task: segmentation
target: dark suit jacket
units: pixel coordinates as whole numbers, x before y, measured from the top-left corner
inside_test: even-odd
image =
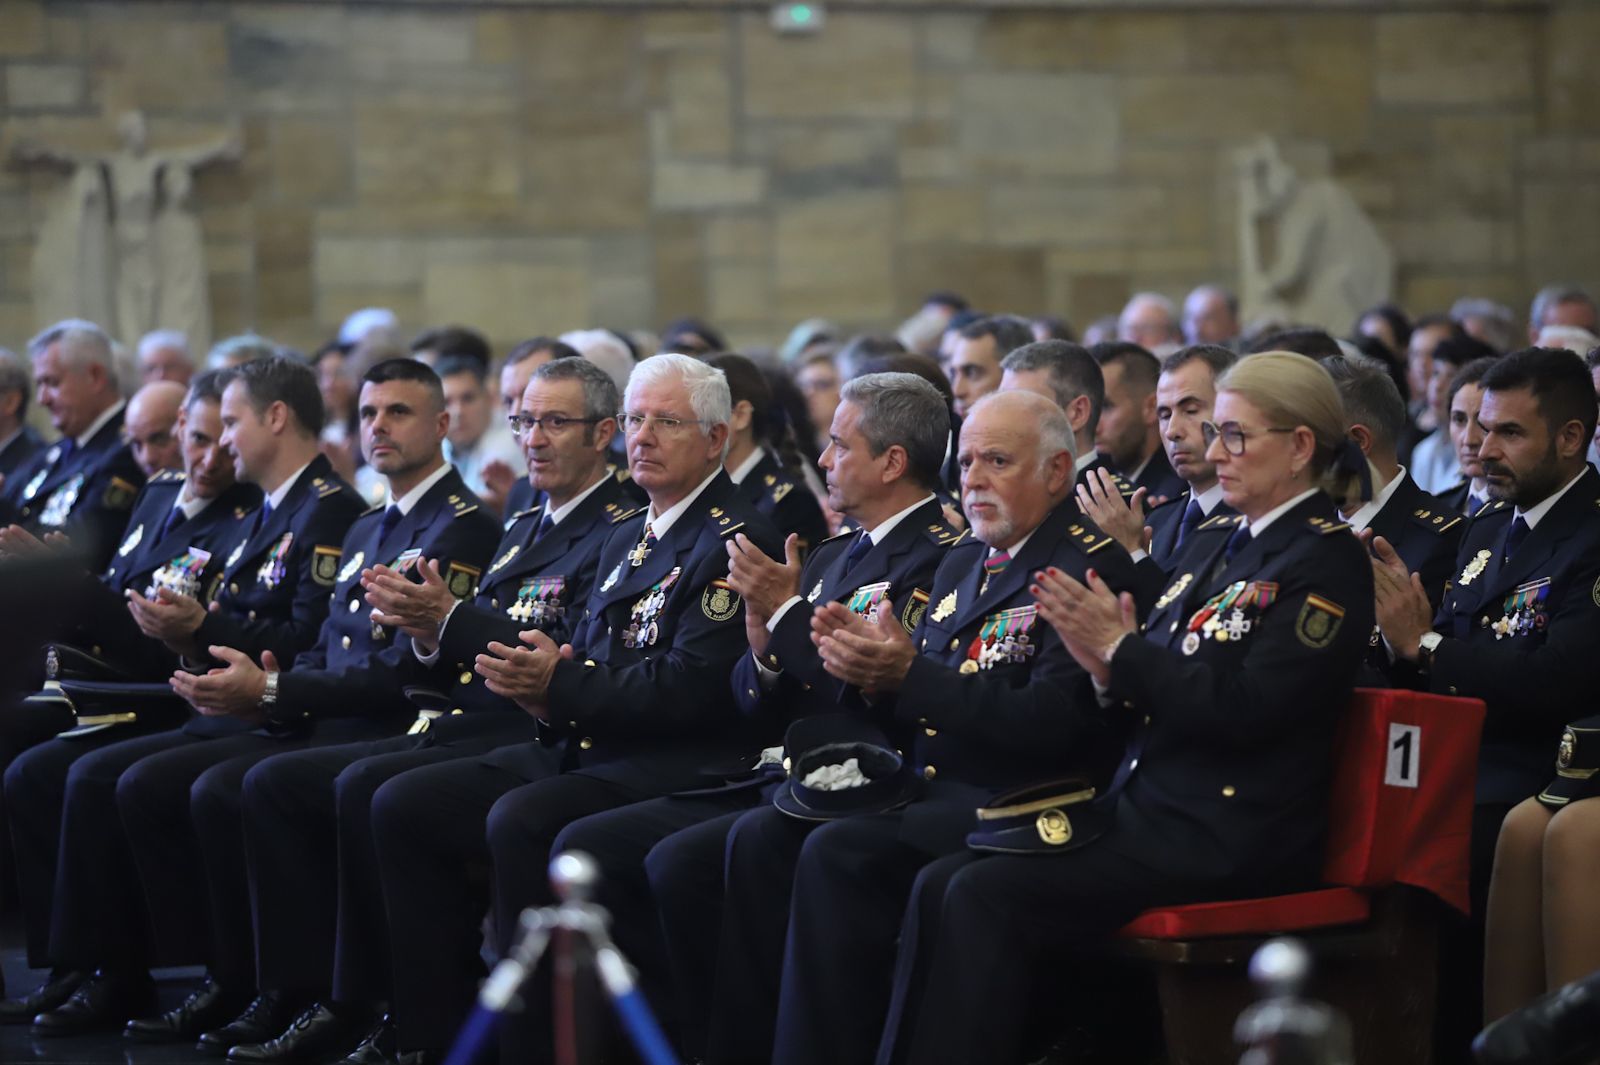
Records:
[[[8,477],[0,503],[0,525],[19,523],[38,536],[55,530],[67,534],[92,573],[104,570],[121,538],[132,505],[146,478],[122,438],[125,410],[110,418],[85,445],[75,447],[68,455],[60,442],[35,455],[33,460]]]
[[[765,516],[783,538],[791,533],[798,534],[802,557],[813,547],[827,537],[827,527],[819,503],[802,478],[785,469],[769,451],[736,488],[740,497]]]
[[[24,425],[18,435],[0,450],[0,475],[5,477],[8,490],[14,473],[34,458],[45,447],[43,439],[32,426]]]
[[[1134,488],[1142,487],[1147,489],[1147,498],[1170,498],[1187,490],[1187,484],[1173,469],[1163,447],[1159,446],[1136,478],[1131,478]]]
[[[419,559],[436,560],[444,580],[463,599],[480,580],[498,536],[499,524],[452,468],[384,535],[381,527],[385,506],[374,507],[357,519],[344,540],[342,568],[337,571],[328,615],[321,626],[316,644],[297,658],[294,669],[281,672],[276,705],[269,714],[269,724],[282,729],[303,727],[322,719],[351,716],[393,720],[398,726],[411,717],[411,707],[401,691],[398,666],[404,656],[412,656],[410,641],[370,619],[371,608],[360,584],[361,569],[379,564],[394,566],[407,552],[420,551]]]
[[[1593,702],[1594,655],[1600,641],[1600,476],[1589,467],[1534,528],[1507,563],[1501,557],[1515,508],[1503,501],[1490,501],[1465,527],[1454,576],[1448,585],[1433,628],[1446,637],[1434,655],[1431,671],[1420,677],[1400,663],[1398,677],[1432,692],[1484,699],[1487,709],[1478,773],[1477,800],[1481,803],[1514,803],[1537,793],[1551,775],[1551,752],[1556,749],[1565,723],[1583,715]],[[1507,627],[1504,619],[1516,617],[1518,598],[1532,599],[1529,625]]]
[[[1153,607],[1142,638],[1125,637],[1111,660],[1110,694],[1138,729],[1119,766],[1111,831],[1096,846],[1111,846],[1161,867],[1178,863],[1202,875],[1225,877],[1275,861],[1314,875],[1321,862],[1334,733],[1373,625],[1374,595],[1370,560],[1326,497],[1319,492],[1282,515],[1226,562],[1224,546],[1243,518],[1219,515],[1203,524],[1176,560],[1176,577]],[[1205,637],[1206,606],[1234,588],[1246,593],[1231,608],[1212,612],[1234,632],[1227,640]]]
[[[727,538],[740,531],[772,558],[781,555],[781,542],[767,520],[742,501],[725,473],[719,473],[635,568],[629,556],[641,542],[647,511],[619,524],[601,552],[601,579],[591,595],[574,637],[575,658],[557,663],[549,687],[550,716],[564,744],[564,767],[608,780],[624,781],[644,793],[663,793],[694,785],[704,764],[735,755],[749,745],[741,734],[728,680],[735,661],[747,650],[740,597],[727,587]],[[653,619],[654,641],[627,646],[625,637],[641,608],[658,588],[663,599]]]

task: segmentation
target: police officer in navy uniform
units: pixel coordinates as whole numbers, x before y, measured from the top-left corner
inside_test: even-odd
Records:
[[[31,376],[26,363],[12,352],[0,350],[0,431],[4,436],[0,438],[0,477],[9,479],[13,473],[46,448],[40,434],[26,421],[31,388]],[[0,493],[5,486],[0,482]]]
[[[1467,523],[1456,565],[1437,613],[1412,586],[1407,566],[1380,540],[1377,551],[1378,623],[1396,658],[1396,679],[1437,693],[1481,698],[1487,707],[1478,771],[1473,825],[1471,890],[1474,914],[1483,914],[1494,849],[1501,821],[1514,805],[1538,793],[1548,777],[1549,756],[1573,710],[1591,697],[1593,650],[1600,642],[1600,478],[1585,460],[1596,421],[1595,395],[1582,361],[1562,349],[1529,348],[1501,358],[1484,375],[1479,421],[1485,434],[1479,453],[1492,500]],[[1482,1021],[1475,983],[1463,981],[1440,986],[1447,1031],[1440,1034],[1451,1052],[1461,1052]],[[1481,923],[1445,938],[1441,951],[1460,952],[1446,972],[1481,973]]]
[[[528,633],[515,649],[502,642],[497,626],[472,639],[468,626],[447,625],[443,654],[452,655],[452,637],[478,646],[474,669],[491,690],[509,694],[541,721],[544,742],[403,773],[377,789],[371,812],[389,918],[396,984],[393,1005],[400,1052],[443,1052],[469,1008],[482,973],[475,952],[484,898],[468,877],[469,866],[494,858],[497,934],[502,946],[516,936],[516,915],[526,903],[548,898],[546,865],[556,832],[579,816],[693,786],[704,764],[740,753],[745,745],[726,678],[745,647],[740,596],[727,585],[727,540],[742,532],[765,552],[776,554],[780,542],[766,521],[741,501],[721,467],[731,405],[723,373],[685,356],[666,354],[636,367],[623,406],[633,478],[653,496],[650,508],[619,521],[601,555],[600,580],[577,623],[570,660],[542,633]]]
[[[1212,517],[1196,532],[1141,632],[1132,608],[1103,585],[1051,573],[1040,580],[1039,610],[1093,680],[1107,710],[1136,726],[1110,786],[1097,801],[1024,810],[1009,826],[991,826],[972,840],[1006,855],[957,854],[927,868],[919,879],[903,932],[894,1003],[879,1061],[1010,1063],[1020,1060],[1034,965],[1043,957],[1060,969],[1066,952],[1082,951],[1149,906],[1304,889],[1320,879],[1333,738],[1371,629],[1373,600],[1365,551],[1335,512],[1332,498],[1344,498],[1363,460],[1348,437],[1337,391],[1323,368],[1299,355],[1276,352],[1244,358],[1220,380],[1209,454],[1237,516]],[[774,1062],[824,1059],[786,1051],[789,1027],[781,1029]],[[829,1061],[870,1061],[870,1045]],[[805,940],[794,936],[790,952],[810,952]],[[832,1025],[833,1015],[818,1013],[813,1022]]]
[[[782,536],[797,535],[801,558],[827,536],[827,524],[820,507],[800,471],[802,461],[793,434],[760,369],[749,359],[737,354],[722,354],[709,357],[707,363],[725,372],[734,404],[725,468],[743,499],[767,518]]]
[[[1161,443],[1155,409],[1161,364],[1157,357],[1139,344],[1125,341],[1110,341],[1091,346],[1090,353],[1102,370],[1105,393],[1099,428],[1101,436],[1099,448],[1109,464],[1135,488],[1145,488],[1146,497],[1159,504],[1181,492],[1185,484],[1172,467]],[[1106,409],[1117,412],[1112,425],[1107,425]]]
[[[221,446],[220,381],[215,372],[196,377],[178,422],[185,472],[159,473],[148,482],[135,505],[124,540],[104,574],[97,578],[85,574],[81,614],[54,654],[59,670],[99,681],[165,679],[178,660],[168,648],[142,634],[130,613],[127,596],[153,594],[153,586],[207,600],[225,557],[261,496],[257,486],[236,481],[231,453]],[[66,776],[73,761],[94,749],[164,724],[152,704],[141,701],[134,720],[115,725],[94,723],[98,708],[78,706],[87,728],[70,738],[48,743],[6,783],[17,804],[11,825],[19,847],[18,871],[30,964],[41,969],[49,965],[48,938]],[[44,741],[72,720],[61,721],[56,706],[30,701],[7,712],[7,740],[20,746]],[[56,990],[40,999],[37,993],[0,1004],[0,1023],[27,1023],[35,1014],[59,1004],[74,989],[70,980],[55,979]],[[127,716],[133,704],[112,701],[110,716]],[[19,720],[33,735],[23,736],[9,731]]]
[[[1212,418],[1217,379],[1237,360],[1233,351],[1216,345],[1196,345],[1175,351],[1163,365],[1156,389],[1156,414],[1165,455],[1188,487],[1141,517],[1145,495],[1138,492],[1128,500],[1104,473],[1083,480],[1075,491],[1081,509],[1098,525],[1121,544],[1135,560],[1145,592],[1153,599],[1168,583],[1176,557],[1198,526],[1211,517],[1237,513],[1223,500],[1214,465],[1206,459],[1202,425]]]
[[[1497,359],[1486,358],[1474,360],[1461,367],[1450,380],[1447,404],[1450,436],[1463,477],[1456,486],[1435,495],[1455,512],[1467,517],[1473,516],[1489,501],[1489,493],[1478,451],[1482,442],[1482,430],[1477,421],[1477,413],[1481,405],[1483,392],[1481,382],[1484,375]]]
[[[746,718],[761,723],[760,744],[781,745],[785,726],[799,717],[844,709],[870,715],[858,691],[826,675],[809,635],[812,604],[839,601],[858,614],[869,614],[886,600],[897,603],[900,624],[911,633],[925,612],[935,570],[959,534],[944,523],[938,493],[948,411],[938,390],[915,374],[887,373],[858,376],[845,384],[821,463],[829,488],[829,505],[864,531],[836,536],[815,547],[801,570],[796,534],[790,533],[785,562],[768,558],[747,538],[736,537],[730,554],[730,585],[745,598],[748,653],[741,655],[732,675],[733,694]],[[729,782],[581,818],[558,835],[556,849],[584,851],[600,863],[601,899],[612,913],[614,937],[651,986],[671,973],[670,985],[650,995],[660,1014],[678,1002],[679,1037],[691,1058],[701,1055],[716,954],[717,919],[723,894],[722,857],[727,833],[740,813],[757,804],[774,781],[774,772],[752,771],[761,753],[752,748],[738,764],[707,770],[708,782],[725,773]],[[670,937],[663,951],[658,928]],[[780,774],[775,755],[765,760]]]
[[[902,750],[923,782],[923,797],[900,812],[850,817],[818,826],[769,807],[747,812],[734,826],[727,845],[727,890],[707,1050],[709,1062],[764,1060],[773,1047],[773,1018],[776,1013],[779,1051],[806,1060],[846,1059],[874,1041],[889,989],[895,927],[913,877],[920,866],[961,846],[974,808],[993,791],[1072,766],[1089,777],[1108,774],[1116,749],[1083,671],[1038,618],[1028,591],[1034,573],[1050,565],[1080,575],[1093,568],[1120,590],[1133,587],[1133,566],[1125,551],[1080,515],[1070,500],[1073,462],[1071,425],[1055,403],[1026,391],[1004,391],[979,401],[962,426],[963,504],[973,529],[948,551],[934,581],[927,610],[910,639],[893,616],[866,623],[835,602],[818,610],[812,623],[827,674],[871,693],[887,721],[909,739]],[[844,1000],[855,1000],[851,1012],[832,1009]]]
[[[370,1053],[382,1053],[393,1040],[386,1026],[373,1027],[375,1005],[389,998],[388,939],[370,827],[371,794],[387,779],[410,768],[483,753],[503,744],[537,740],[535,719],[505,697],[488,691],[471,669],[475,648],[449,656],[440,653],[441,631],[471,615],[508,624],[513,642],[519,629],[537,628],[559,642],[570,642],[573,621],[594,582],[600,548],[612,530],[611,522],[630,508],[605,459],[620,402],[612,378],[587,359],[547,361],[534,371],[512,419],[545,505],[514,514],[469,602],[459,602],[431,560],[421,560],[421,585],[384,566],[369,567],[362,580],[377,620],[407,634],[413,651],[401,658],[395,680],[411,693],[419,714],[406,736],[274,755],[244,777],[244,822],[250,869],[260,995],[279,1000],[278,1009],[319,1001],[341,1024],[309,1026],[277,1050],[290,1055],[328,1055],[351,1049],[362,1035],[369,1035]],[[198,1002],[139,1025],[156,1038],[190,1037],[237,1015],[244,1004],[234,992],[229,1013],[224,1002]]]
[[[54,531],[67,535],[92,572],[103,571],[121,538],[130,508],[146,478],[122,437],[125,403],[119,395],[110,340],[97,326],[85,321],[67,320],[51,326],[28,343],[37,395],[63,438],[7,478],[0,496],[0,526],[15,523],[39,537]]]

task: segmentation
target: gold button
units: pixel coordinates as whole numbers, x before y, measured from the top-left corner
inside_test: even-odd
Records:
[[[464,710],[460,707],[452,709],[451,714],[453,716],[464,715]]]
[[[1490,624],[1488,616],[1480,617],[1479,622],[1480,627],[1486,628]]]
[[[580,741],[579,745],[581,750],[588,750],[592,748],[593,744],[593,740],[588,737],[583,737]]]
[[[1169,633],[1175,633],[1178,628],[1178,623],[1175,619],[1169,626]]]
[[[346,635],[341,638],[341,647],[347,651],[351,646],[351,636]]]
[[[497,598],[491,600],[491,606],[494,608],[498,608],[499,604]]]
[[[938,733],[937,729],[929,727],[924,729],[925,735],[930,738],[936,737]]]
[[[1231,798],[1235,796],[1236,792],[1235,788],[1231,785],[1226,785],[1221,790],[1222,796]]]
[[[1448,689],[1450,695],[1454,696],[1458,694],[1458,688],[1454,685],[1450,685]]]
[[[111,567],[108,571],[108,576],[115,576],[116,572],[117,572],[115,567]]]
[[[753,688],[749,688],[747,691],[747,696],[753,699],[757,697],[757,691]]]
[[[1148,726],[1151,722],[1151,716],[1147,714],[1143,718],[1143,725]]]
[[[936,777],[937,773],[936,767],[932,765],[924,766],[923,774],[924,778],[931,781]]]
[[[596,666],[596,662],[591,659],[586,659],[584,663],[585,667],[589,668],[593,668]]]
[[[252,610],[247,613],[248,620],[255,621],[257,616],[256,611]]]
[[[924,637],[921,642],[920,649],[926,650],[928,639]]]
[[[354,613],[359,609],[360,603],[359,599],[352,599],[349,604],[348,609],[349,612]]]
[[[954,651],[958,649],[959,643],[959,638],[953,638],[949,645],[949,650]]]
[[[459,684],[466,685],[470,684],[473,678],[473,673],[470,671],[463,671],[459,677]]]
[[[229,590],[230,594],[235,595],[239,594],[240,588],[236,581],[229,584]]]

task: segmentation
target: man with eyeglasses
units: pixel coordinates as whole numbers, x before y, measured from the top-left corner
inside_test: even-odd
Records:
[[[558,771],[541,773],[525,755],[506,752],[411,770],[379,787],[372,802],[372,823],[384,893],[396,983],[392,1006],[398,1039],[389,1052],[425,1061],[442,1057],[471,1006],[484,971],[477,953],[482,915],[491,895],[471,871],[492,862],[496,946],[503,952],[515,940],[520,909],[549,900],[547,863],[555,834],[575,818],[696,785],[704,765],[741,754],[746,745],[727,678],[746,648],[742,597],[729,585],[727,541],[741,533],[772,558],[783,551],[774,529],[739,497],[722,467],[731,413],[731,395],[722,372],[684,355],[659,355],[638,365],[629,381],[621,415],[633,477],[652,502],[617,525],[600,554],[599,579],[565,644],[533,630],[514,640],[471,615],[453,617],[443,636],[446,656],[457,646],[476,650],[472,682],[512,698],[537,720],[541,741]],[[547,1031],[537,1025],[549,988],[532,987],[523,995],[529,1009],[511,1022],[516,1048],[504,1060],[528,1060]]]
[[[420,584],[388,564],[369,567],[360,578],[374,621],[399,630],[404,648],[386,697],[410,696],[419,716],[403,736],[288,753],[265,759],[243,778],[243,812],[256,936],[259,997],[249,1013],[281,1018],[309,1002],[319,1003],[325,1013],[298,1038],[281,1040],[283,1056],[336,1056],[354,1049],[365,1033],[369,1054],[392,1045],[392,1031],[376,1006],[390,998],[388,940],[370,824],[371,798],[379,784],[409,769],[509,748],[505,755],[534,776],[557,770],[553,756],[538,741],[537,722],[510,700],[487,690],[471,669],[478,645],[458,646],[453,634],[469,614],[513,644],[523,629],[537,628],[564,643],[594,580],[600,546],[631,509],[605,463],[619,399],[610,377],[585,359],[565,359],[537,367],[510,422],[546,504],[515,517],[468,601],[458,600],[435,558],[420,558],[415,565]],[[193,1038],[218,1012],[198,995],[170,1013],[129,1026],[142,1039]],[[247,1046],[280,1034],[241,1031],[251,1026],[236,1021],[231,1033],[209,1037],[224,1048],[237,1035]]]

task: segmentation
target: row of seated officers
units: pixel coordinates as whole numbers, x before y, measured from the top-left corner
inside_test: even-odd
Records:
[[[48,686],[4,718],[5,798],[32,966],[50,971],[42,987],[0,1005],[0,1019],[51,1037],[122,1027],[139,1041],[191,1041],[238,1064],[436,1062],[451,1044],[483,980],[482,918],[489,911],[493,953],[510,949],[523,907],[549,903],[549,858],[569,848],[595,856],[618,944],[639,967],[648,996],[686,1057],[721,1063],[1011,1062],[1026,1055],[1029,990],[1039,962],[1091,949],[1148,906],[1294,891],[1318,884],[1337,719],[1357,682],[1481,697],[1488,705],[1474,824],[1474,894],[1482,900],[1500,820],[1541,787],[1600,629],[1600,478],[1584,462],[1597,415],[1587,372],[1571,353],[1528,348],[1458,385],[1475,461],[1465,472],[1490,499],[1472,517],[1420,491],[1394,459],[1405,407],[1383,371],[1296,355],[1185,348],[1165,362],[1157,397],[1166,456],[1189,490],[1153,509],[1093,457],[1098,371],[1081,347],[1045,340],[1007,356],[1007,388],[970,409],[955,449],[965,530],[949,522],[940,493],[950,420],[938,391],[914,374],[868,374],[846,384],[821,463],[842,534],[805,546],[738,491],[723,467],[735,407],[724,371],[682,355],[646,359],[625,390],[585,359],[558,359],[534,369],[513,414],[536,495],[501,524],[489,518],[440,453],[448,416],[433,371],[405,359],[378,364],[364,376],[359,404],[363,454],[388,481],[390,503],[367,510],[317,453],[321,403],[309,369],[275,358],[195,380],[181,417],[185,470],[136,486],[55,448],[10,507],[0,547],[10,557],[104,539],[105,513],[124,516],[98,576],[84,575],[78,623],[51,643]],[[549,988],[534,983],[502,1028],[502,1061],[551,1059]],[[95,362],[93,335],[71,328],[35,342],[34,359],[64,389]],[[180,1007],[158,1014],[151,967],[204,963],[206,980]],[[606,462],[621,432],[628,477]],[[73,500],[46,491],[77,478]]]

